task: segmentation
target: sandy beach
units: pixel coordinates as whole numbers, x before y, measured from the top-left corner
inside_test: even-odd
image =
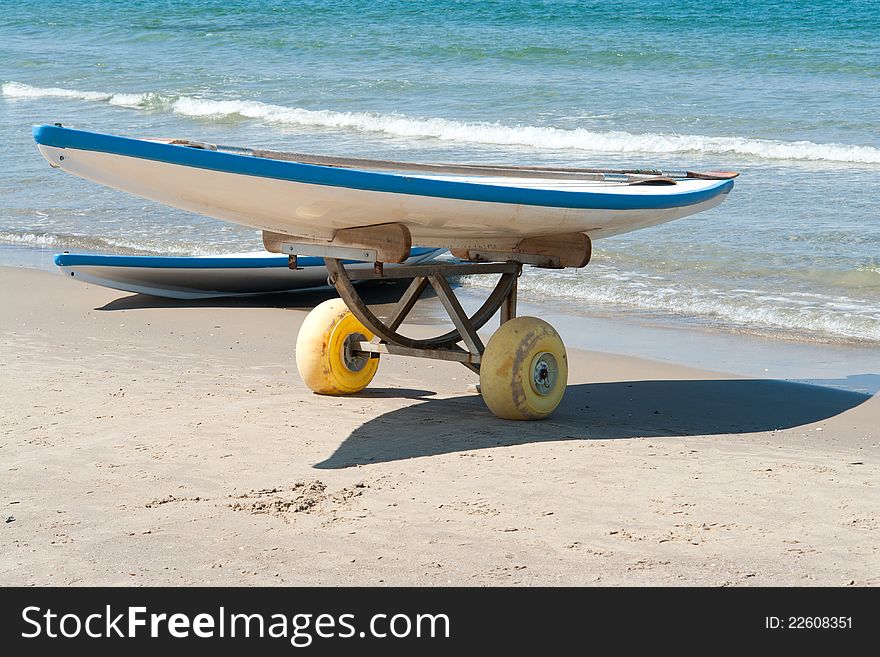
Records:
[[[468,387],[477,379],[458,364],[385,358],[370,389],[348,399],[316,396],[296,376],[294,345],[297,328],[320,293],[258,301],[171,302],[79,284],[37,269],[0,268],[0,368],[0,506],[0,584],[7,585],[273,585],[880,585],[877,488],[880,400],[855,392],[720,374],[629,357],[571,350],[569,392],[555,415],[540,423],[498,421]],[[378,300],[391,300],[395,289],[379,289]]]

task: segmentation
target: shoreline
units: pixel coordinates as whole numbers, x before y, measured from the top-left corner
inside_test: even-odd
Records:
[[[802,340],[736,331],[672,321],[650,321],[622,309],[620,317],[613,317],[610,311],[592,315],[562,309],[563,302],[556,300],[540,305],[529,299],[519,298],[519,314],[542,317],[557,328],[569,348],[642,358],[681,366],[751,377],[783,380],[830,387],[870,394],[880,392],[880,349],[870,345]],[[0,268],[14,266],[58,273],[52,259],[59,251],[56,247],[0,244]],[[418,323],[433,324],[445,321],[446,315],[439,303],[433,300],[416,308],[412,318]],[[482,303],[484,290],[470,288],[456,288],[466,310],[473,311]],[[287,300],[283,296],[276,299],[268,297],[262,302],[269,306],[282,305]],[[168,300],[168,306],[185,306],[186,302]],[[120,297],[129,293],[117,292]]]
[[[880,440],[880,399],[827,387],[729,375],[634,357],[569,348],[570,381],[566,399],[554,415],[538,423],[510,423],[494,418],[467,388],[477,377],[453,363],[384,358],[371,388],[347,398],[313,396],[297,378],[293,357],[296,328],[320,294],[278,300],[274,307],[245,300],[180,305],[78,283],[33,268],[0,268],[0,287],[8,309],[0,316],[2,421],[0,499],[7,522],[0,527],[0,583],[86,585],[274,584],[283,585],[590,585],[876,585],[878,444]],[[394,291],[377,289],[378,301],[391,302]]]

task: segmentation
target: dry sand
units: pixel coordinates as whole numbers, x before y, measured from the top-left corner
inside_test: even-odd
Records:
[[[829,388],[739,378],[621,356],[571,351],[569,393],[555,416],[541,423],[509,423],[494,418],[466,387],[477,379],[458,364],[395,358],[384,359],[372,387],[357,397],[335,398],[312,395],[296,376],[293,348],[298,325],[320,296],[286,297],[271,302],[168,302],[70,282],[56,274],[21,268],[0,268],[0,584],[180,585],[184,584],[417,585],[677,585],[877,585],[880,581],[878,445],[880,400]]]

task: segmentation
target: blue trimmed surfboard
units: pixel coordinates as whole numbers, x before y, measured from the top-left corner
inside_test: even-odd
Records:
[[[288,256],[260,251],[220,256],[173,257],[169,256],[137,256],[65,253],[56,255],[54,261],[64,274],[76,280],[125,291],[175,299],[195,299],[234,296],[251,296],[265,294],[290,292],[327,286],[328,273],[321,258],[309,257],[297,257],[297,270],[288,269]],[[443,253],[443,249],[413,248],[407,264],[416,264],[428,261]],[[373,265],[351,264],[354,268]]]
[[[468,249],[509,249],[525,238],[584,232],[593,240],[648,227],[708,209],[722,202],[733,187],[733,173],[698,174],[686,171],[569,169],[565,168],[421,164],[320,156],[223,146],[183,140],[144,140],[44,125],[33,128],[38,148],[50,165],[87,179],[174,207],[254,228],[308,239],[331,240],[338,230],[392,223],[405,224],[415,243],[428,247]]]

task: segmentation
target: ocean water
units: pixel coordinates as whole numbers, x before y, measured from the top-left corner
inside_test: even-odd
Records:
[[[67,0],[62,3],[0,0],[0,243],[132,253],[225,253],[259,247],[259,236],[251,230],[166,208],[51,170],[34,149],[30,124],[60,121],[72,127],[135,136],[178,137],[319,153],[420,160],[739,170],[742,174],[729,200],[714,210],[662,226],[596,242],[593,264],[580,271],[526,270],[521,295],[572,312],[822,342],[880,344],[880,2],[831,0],[729,2],[505,1],[334,2],[154,1]]]

